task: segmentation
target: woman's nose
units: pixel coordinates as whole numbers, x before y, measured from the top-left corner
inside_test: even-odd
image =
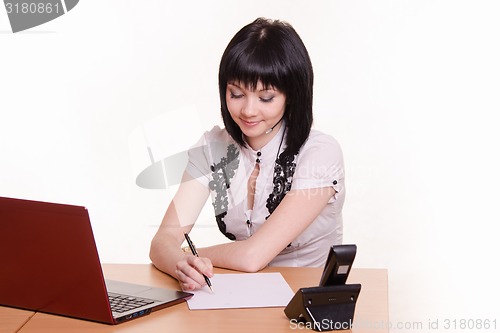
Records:
[[[252,99],[248,98],[242,106],[241,114],[242,113],[245,117],[250,117],[254,116],[258,114],[258,111],[254,101]]]

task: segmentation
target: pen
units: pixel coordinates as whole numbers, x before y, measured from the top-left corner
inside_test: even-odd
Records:
[[[195,247],[187,233],[184,233],[185,238],[191,251],[193,255],[199,257]],[[212,293],[214,292],[212,286],[210,279],[204,274],[203,275],[205,280]]]

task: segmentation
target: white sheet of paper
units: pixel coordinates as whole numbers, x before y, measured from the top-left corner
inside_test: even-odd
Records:
[[[239,274],[216,274],[210,279],[214,290],[213,294],[207,286],[202,289],[191,292],[195,295],[187,301],[190,310],[213,309],[238,308],[269,307],[277,307],[286,306],[295,294],[280,273],[241,273]]]

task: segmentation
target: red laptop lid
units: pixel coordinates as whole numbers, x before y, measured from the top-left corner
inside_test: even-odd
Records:
[[[8,306],[80,318],[107,323],[113,322],[100,263],[87,211],[84,207],[49,203],[0,197],[0,305]]]

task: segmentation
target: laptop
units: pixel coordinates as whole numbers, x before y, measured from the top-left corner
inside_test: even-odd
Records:
[[[79,206],[0,197],[0,305],[77,318],[109,324],[117,324],[146,315],[154,311],[182,302],[194,294],[181,291],[157,288],[104,279],[87,209]]]

